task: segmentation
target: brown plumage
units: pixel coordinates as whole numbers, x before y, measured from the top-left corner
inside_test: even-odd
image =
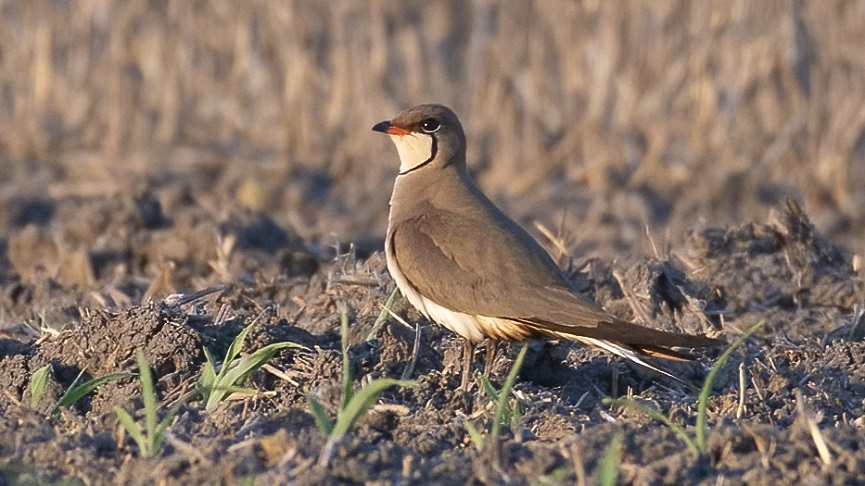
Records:
[[[645,361],[645,355],[674,359],[687,359],[686,355],[671,348],[696,348],[719,344],[715,339],[655,330],[618,319],[576,292],[549,255],[529,234],[494,205],[480,190],[468,175],[465,159],[466,139],[458,118],[449,108],[439,105],[421,105],[399,113],[393,120],[378,123],[373,129],[389,134],[396,145],[400,156],[400,172],[394,185],[386,244],[387,265],[403,295],[426,316],[466,339],[465,361],[471,360],[471,346],[485,338],[519,340],[545,336],[561,337],[599,347],[670,377],[675,377]],[[469,362],[464,362],[462,386],[467,386]]]

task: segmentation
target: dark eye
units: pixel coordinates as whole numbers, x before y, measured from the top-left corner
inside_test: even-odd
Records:
[[[426,133],[433,133],[439,130],[441,126],[439,121],[433,118],[427,118],[422,121],[420,126],[422,130]]]

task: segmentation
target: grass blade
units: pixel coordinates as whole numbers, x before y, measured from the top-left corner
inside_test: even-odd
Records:
[[[469,420],[465,420],[464,425],[477,451],[482,452],[484,445],[484,440],[485,438],[473,424]]]
[[[173,420],[179,411],[181,407],[185,402],[185,398],[171,407],[164,418],[159,424],[155,432],[161,436]]]
[[[52,412],[57,410],[61,405],[61,403],[66,396],[73,390],[77,388],[83,376],[86,372],[86,368],[81,369],[76,377],[69,386],[64,392],[57,404],[56,403]]]
[[[132,376],[132,374],[126,372],[114,373],[97,378],[89,380],[83,383],[78,384],[85,370],[82,370],[51,411],[53,415],[60,407],[68,408],[75,404],[79,399],[91,392],[96,388],[107,383]]]
[[[607,447],[599,464],[598,477],[597,485],[601,486],[615,486],[618,474],[618,467],[621,459],[622,437],[622,433],[618,433],[613,436],[611,441]]]
[[[240,353],[244,342],[247,336],[255,322],[253,322],[244,328],[232,341],[226,353],[223,363],[223,368],[227,362],[228,363],[232,362]]]
[[[373,325],[371,330],[366,339],[366,341],[370,341],[374,339],[379,331],[386,321],[388,316],[390,313],[394,302],[399,294],[399,290],[396,286],[391,292],[388,297]]]
[[[155,453],[160,450],[165,439],[165,432],[180,409],[181,404],[179,403],[171,407],[163,419],[152,431],[149,437],[149,447]]]
[[[331,437],[334,441],[338,441],[348,432],[355,421],[374,405],[385,390],[393,386],[412,387],[416,385],[416,381],[408,381],[389,378],[374,380],[357,392],[345,408],[341,409],[339,413],[335,424],[331,432]]]
[[[165,439],[165,431],[173,420],[180,408],[191,394],[181,397],[178,401],[167,413],[163,420],[158,420],[159,405],[156,395],[152,372],[142,349],[138,349],[136,354],[139,367],[139,379],[141,383],[142,397],[145,419],[145,424],[143,428],[138,426],[130,413],[119,407],[113,407],[120,422],[137,444],[139,449],[139,456],[144,457],[153,457],[158,453]]]
[[[268,345],[247,356],[223,363],[223,369],[214,377],[214,383],[210,386],[208,395],[205,401],[205,409],[209,411],[224,399],[230,392],[246,390],[236,386],[242,382],[252,373],[268,362],[278,351],[288,348],[299,348],[306,349],[304,346],[290,342],[282,342]]]
[[[511,390],[524,360],[528,348],[528,344],[523,346],[514,362],[502,388],[498,395],[496,411],[491,431],[492,439],[496,440],[499,436],[503,419],[508,410],[508,401],[510,397]]]
[[[131,415],[121,407],[115,406],[114,410],[121,424],[127,431],[136,443],[139,449],[140,456],[149,457],[149,453],[146,442],[141,430],[136,423]]]
[[[487,394],[490,400],[494,402],[497,402],[499,398],[499,393],[494,387],[487,377],[481,375],[480,380],[483,388]]]
[[[343,384],[341,409],[344,409],[353,398],[353,377],[351,371],[351,365],[349,357],[349,352],[348,305],[343,302],[339,304],[340,316],[340,324],[343,371]]]
[[[152,431],[155,430],[157,422],[157,406],[152,374],[150,368],[143,350],[139,348],[137,354],[137,358],[139,366],[139,377],[142,388],[142,397],[145,414],[145,430],[152,435]]]
[[[47,364],[35,371],[32,376],[29,383],[29,387],[31,394],[30,402],[31,408],[36,408],[45,391],[52,368],[50,364]]]
[[[417,382],[386,378],[372,381],[355,394],[345,407],[340,408],[336,421],[329,434],[327,441],[320,454],[318,463],[324,467],[328,464],[335,446],[346,434],[357,420],[361,416],[373,406],[385,389],[394,386],[413,387]]]
[[[698,408],[696,424],[696,444],[701,454],[705,455],[708,451],[707,440],[708,431],[707,420],[707,410],[709,398],[714,381],[717,375],[729,359],[733,352],[744,343],[744,341],[752,335],[765,324],[766,320],[761,320],[754,325],[732,343],[718,359],[711,369],[705,380],[698,399]]]
[[[214,384],[216,380],[216,364],[209,350],[205,346],[203,349],[206,359],[202,373],[202,374],[199,380],[199,386],[204,389],[210,389]]]
[[[289,342],[282,342],[268,345],[243,358],[236,359],[227,365],[223,365],[226,371],[216,385],[222,385],[225,389],[230,388],[226,384],[230,385],[239,384],[252,373],[268,362],[279,350],[290,348],[300,348],[307,349],[303,346]]]
[[[333,424],[327,416],[326,412],[322,404],[311,394],[307,394],[307,400],[308,402],[317,426],[320,432],[326,437],[330,435],[333,429]]]
[[[652,408],[644,406],[631,399],[614,399],[607,397],[602,400],[603,404],[610,407],[615,407],[628,408],[644,414],[655,420],[659,421],[671,429],[672,432],[685,443],[688,449],[696,456],[700,456],[700,451],[695,443],[683,428],[673,422],[666,416],[660,412]]]

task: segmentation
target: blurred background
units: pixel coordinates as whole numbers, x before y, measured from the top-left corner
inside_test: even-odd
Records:
[[[237,206],[260,212],[305,242],[356,242],[365,253],[379,249],[385,234],[389,194],[399,161],[388,138],[370,131],[371,125],[419,102],[439,102],[455,108],[468,131],[470,168],[484,191],[549,245],[548,233],[578,259],[596,257],[626,261],[674,248],[700,228],[763,220],[788,197],[799,199],[820,230],[855,253],[865,249],[865,1],[828,1],[466,1],[313,0],[225,2],[125,0],[0,1],[0,242],[30,225],[61,226],[94,201],[122,201],[145,194],[171,219],[193,205],[218,221]]]

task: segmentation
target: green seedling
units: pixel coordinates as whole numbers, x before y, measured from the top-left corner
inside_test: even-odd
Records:
[[[524,360],[529,345],[524,345],[520,351],[512,366],[500,391],[496,390],[486,377],[481,376],[481,384],[490,398],[496,405],[496,410],[490,431],[489,436],[496,443],[500,435],[502,426],[507,425],[512,427],[518,425],[522,418],[518,401],[510,399],[512,388]],[[486,442],[486,437],[480,433],[476,427],[467,421],[465,425],[470,437],[478,450],[482,450]]]
[[[46,364],[31,375],[29,386],[31,394],[30,402],[31,408],[36,408],[41,398],[44,394],[52,368],[50,364]]]
[[[75,404],[79,399],[88,394],[100,386],[113,381],[128,378],[133,375],[125,372],[114,373],[97,378],[91,379],[79,384],[81,378],[86,370],[82,370],[51,411],[52,414],[56,413],[61,407],[65,408],[69,408]]]
[[[464,424],[465,427],[473,444],[474,444],[479,453],[483,450],[485,443],[485,435],[479,430],[469,421],[467,420]]]
[[[246,378],[273,358],[278,351],[289,348],[308,349],[304,346],[290,342],[275,343],[264,347],[247,356],[239,357],[245,339],[254,324],[254,322],[241,331],[230,345],[220,366],[215,361],[207,348],[203,348],[206,360],[202,374],[196,387],[197,391],[202,395],[206,411],[210,411],[225,399],[230,394],[239,394],[249,396],[256,396],[256,390],[239,386]]]
[[[377,402],[384,391],[392,386],[411,387],[416,385],[415,381],[387,378],[373,380],[355,393],[353,389],[353,380],[348,350],[348,310],[343,304],[340,309],[343,373],[343,384],[339,410],[335,421],[331,421],[327,414],[323,405],[311,394],[307,394],[307,399],[317,426],[323,435],[328,438],[319,458],[319,464],[325,466],[329,463],[334,447],[348,432],[357,421],[361,417]]]
[[[700,450],[695,441],[684,428],[673,422],[665,415],[657,410],[640,404],[632,399],[618,399],[606,398],[601,402],[608,406],[626,408],[642,413],[647,416],[662,423],[671,429],[676,436],[683,441],[690,452],[697,456],[701,455]]]
[[[383,325],[387,321],[387,317],[391,314],[392,307],[399,293],[399,289],[396,286],[390,293],[377,318],[373,325],[371,330],[366,339],[366,341],[370,341],[374,339]]]
[[[695,434],[697,445],[702,455],[707,455],[708,451],[707,436],[708,438],[708,405],[711,392],[715,380],[720,370],[724,367],[734,351],[741,346],[744,342],[764,325],[766,321],[762,320],[754,325],[732,343],[724,352],[711,369],[705,380],[698,399],[698,409]]]
[[[55,415],[62,408],[70,408],[80,399],[100,386],[107,383],[121,379],[130,377],[130,373],[114,373],[100,377],[81,382],[82,377],[86,373],[86,369],[82,369],[58,401],[54,404],[48,415]],[[52,368],[50,364],[46,365],[38,369],[31,377],[29,384],[31,395],[30,404],[34,409],[38,404],[44,394]]]
[[[131,414],[121,407],[113,407],[120,422],[138,446],[140,456],[146,458],[155,456],[161,448],[165,438],[165,431],[177,413],[182,402],[178,403],[171,407],[162,421],[158,421],[158,407],[151,371],[143,351],[139,349],[137,353],[142,391],[142,398],[144,406],[145,424],[143,429],[136,423]]]
[[[631,399],[618,399],[606,398],[602,401],[606,406],[628,408],[645,414],[652,418],[665,424],[683,441],[691,452],[699,456],[706,456],[708,452],[708,405],[712,388],[717,375],[727,362],[734,351],[742,345],[746,339],[752,335],[765,324],[765,320],[761,320],[733,342],[718,359],[711,369],[705,380],[700,392],[698,400],[698,409],[693,440],[685,429],[675,424],[667,417],[653,409],[643,406]]]
[[[598,480],[597,484],[600,486],[615,486],[618,478],[618,466],[621,460],[622,438],[622,434],[618,433],[613,436],[611,441],[606,448],[598,466]]]

